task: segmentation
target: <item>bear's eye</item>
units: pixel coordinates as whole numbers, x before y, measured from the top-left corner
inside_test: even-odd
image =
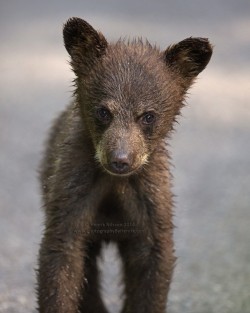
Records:
[[[154,123],[155,122],[155,118],[156,118],[154,113],[152,112],[146,112],[141,118],[141,122],[145,125],[150,125]]]
[[[107,124],[108,123],[109,123],[112,117],[112,116],[109,110],[104,107],[103,107],[96,109],[96,115],[97,119],[103,123]]]

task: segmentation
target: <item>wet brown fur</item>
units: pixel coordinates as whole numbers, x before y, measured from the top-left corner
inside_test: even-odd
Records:
[[[171,179],[166,141],[173,127],[175,119],[183,105],[185,94],[197,75],[205,68],[212,54],[212,49],[207,39],[197,38],[189,38],[173,46],[162,52],[148,43],[141,40],[126,42],[121,40],[114,44],[108,44],[103,35],[97,32],[86,22],[78,18],[72,18],[64,25],[64,36],[65,46],[71,57],[71,64],[76,76],[75,99],[54,123],[41,169],[41,181],[45,211],[45,228],[40,250],[38,276],[38,310],[42,313],[107,313],[99,293],[98,272],[96,259],[100,252],[102,241],[116,241],[124,266],[125,301],[122,313],[165,313],[167,296],[175,262],[173,238]],[[111,159],[121,150],[126,152],[130,171],[125,175],[114,174],[110,168]],[[112,117],[108,124],[97,121],[96,111],[104,106]],[[154,112],[154,124],[146,125],[142,122],[145,112]]]

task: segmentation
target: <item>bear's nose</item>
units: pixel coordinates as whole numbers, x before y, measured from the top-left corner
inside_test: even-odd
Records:
[[[111,167],[113,172],[119,174],[125,174],[125,173],[129,172],[130,166],[130,162],[128,154],[122,153],[121,154],[117,154],[112,157],[111,162]]]

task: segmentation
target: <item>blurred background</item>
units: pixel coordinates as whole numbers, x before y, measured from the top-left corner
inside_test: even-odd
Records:
[[[174,191],[176,195],[175,222],[176,254],[178,258],[169,299],[169,313],[250,313],[250,97],[250,0],[219,0],[202,1],[198,0],[180,1],[147,0],[65,1],[7,0],[0,3],[0,185],[0,313],[35,312],[35,267],[43,223],[37,169],[43,150],[43,144],[52,121],[71,99],[71,81],[73,76],[67,63],[69,58],[63,46],[62,31],[63,23],[71,16],[83,17],[95,28],[101,30],[108,40],[116,40],[121,36],[143,36],[164,49],[170,44],[191,36],[209,37],[214,46],[214,54],[207,68],[200,76],[190,93],[187,106],[183,110],[171,142],[171,153],[173,161]],[[117,286],[120,267],[114,247],[108,247],[100,265],[105,271],[103,281],[105,301],[111,312],[118,312],[121,305],[120,296],[121,287]]]

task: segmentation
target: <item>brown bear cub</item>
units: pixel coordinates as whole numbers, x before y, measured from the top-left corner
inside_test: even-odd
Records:
[[[63,33],[65,46],[71,58],[71,65],[76,76],[74,100],[54,124],[41,170],[41,180],[45,213],[45,228],[40,250],[38,276],[38,310],[42,313],[103,313],[107,312],[100,295],[98,278],[97,257],[100,253],[102,242],[115,241],[123,262],[125,291],[123,313],[165,313],[168,292],[175,261],[173,241],[171,178],[166,140],[173,129],[173,124],[183,105],[185,94],[197,75],[207,66],[212,53],[212,48],[208,40],[203,38],[188,38],[161,51],[146,41],[136,40],[126,42],[120,39],[117,43],[109,44],[103,35],[95,30],[86,22],[79,18],[70,18],[65,25]]]

